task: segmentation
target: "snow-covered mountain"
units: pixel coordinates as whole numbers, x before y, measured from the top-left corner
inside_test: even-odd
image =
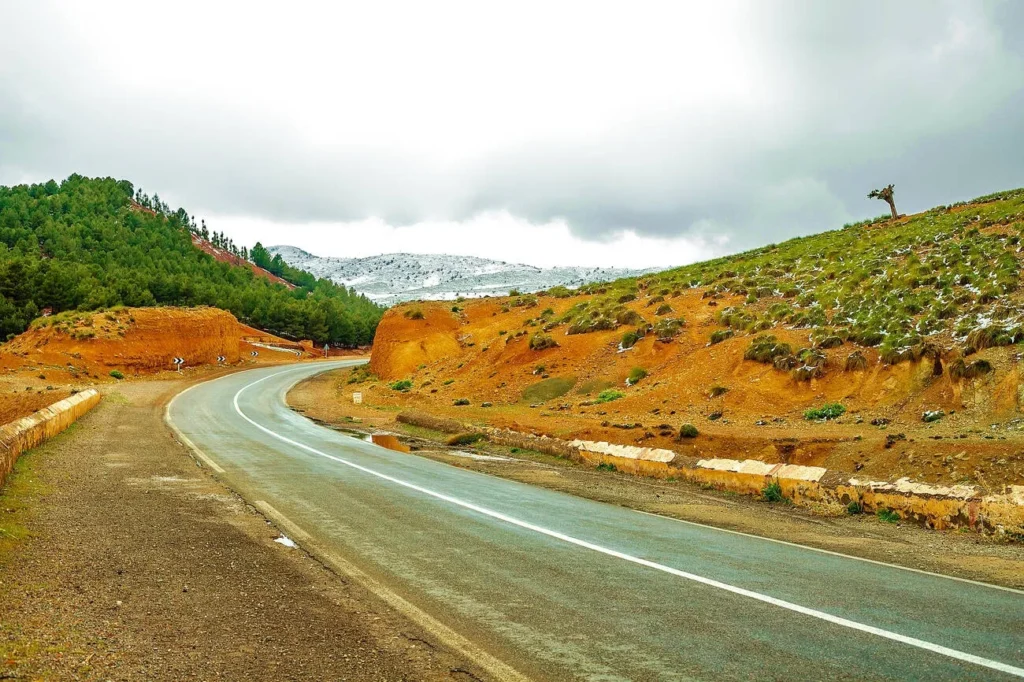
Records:
[[[544,268],[465,256],[396,253],[362,258],[318,257],[294,246],[281,245],[268,247],[270,254],[279,254],[289,265],[353,288],[377,302],[388,305],[403,301],[421,299],[449,300],[461,296],[469,298],[490,295],[506,295],[512,288],[524,292],[533,292],[559,285],[574,287],[591,282],[612,280],[650,271],[613,268],[566,267]]]

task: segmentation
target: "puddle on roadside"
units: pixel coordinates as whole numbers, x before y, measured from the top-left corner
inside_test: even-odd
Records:
[[[372,434],[370,441],[374,444],[388,449],[404,453],[410,453],[412,448],[400,442],[398,438],[391,434]]]

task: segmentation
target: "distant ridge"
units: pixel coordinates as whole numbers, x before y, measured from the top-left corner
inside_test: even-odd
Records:
[[[633,276],[655,270],[585,267],[562,267],[546,268],[467,256],[396,253],[360,258],[319,257],[292,245],[268,246],[269,253],[278,254],[290,265],[339,284],[356,287],[360,292],[376,302],[387,304],[419,299],[447,300],[462,296],[469,298],[491,295],[506,295],[514,289],[524,292],[535,292],[559,285],[573,287],[589,283]]]

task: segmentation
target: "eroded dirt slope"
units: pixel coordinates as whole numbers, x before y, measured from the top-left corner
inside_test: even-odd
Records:
[[[916,480],[973,483],[991,489],[1024,480],[1024,441],[1020,434],[1020,379],[1014,347],[985,348],[970,359],[988,362],[992,371],[978,377],[954,377],[948,370],[937,376],[931,358],[885,365],[876,348],[818,348],[827,371],[803,382],[769,364],[743,359],[753,336],[735,336],[710,345],[709,334],[724,328],[717,312],[742,300],[739,296],[706,297],[701,289],[689,289],[667,299],[674,318],[686,320],[675,337],[664,341],[649,333],[624,352],[621,347],[624,328],[569,335],[562,326],[548,332],[556,347],[538,349],[531,342],[547,320],[554,320],[594,296],[489,299],[459,303],[435,302],[409,304],[389,310],[378,329],[370,369],[383,381],[355,383],[345,387],[363,391],[368,404],[386,409],[417,407],[467,420],[557,436],[663,447],[703,457],[747,458],[812,465],[884,479],[908,476]],[[805,410],[839,402],[847,411],[837,420],[822,422],[804,419]],[[657,321],[652,291],[622,305],[648,321]],[[771,334],[795,348],[812,346],[807,329],[776,328]],[[846,370],[846,359],[855,350],[864,356],[864,368]],[[678,439],[679,427],[693,423],[701,435],[692,439]],[[626,382],[632,368],[642,368],[648,375],[632,387]],[[597,402],[602,390],[620,391],[623,396],[607,403]],[[408,391],[392,390],[392,381],[411,380]],[[923,414],[941,410],[939,421],[925,423]]]

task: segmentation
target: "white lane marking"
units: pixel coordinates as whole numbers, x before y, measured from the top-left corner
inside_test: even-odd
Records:
[[[938,573],[930,571],[842,553],[835,551],[778,539],[710,525],[637,509],[633,509],[636,513],[693,526],[765,541],[795,548],[887,567],[939,578],[961,582],[977,586],[1004,591],[1024,596],[1024,591],[1012,587],[978,581],[972,579]]]
[[[833,556],[920,574],[942,579],[955,581],[1016,594],[1024,596],[1024,590],[1006,586],[911,567],[825,549],[817,547],[754,534],[660,514],[637,509],[630,510],[641,514],[718,532],[743,536],[751,539],[779,544],[802,550],[811,551]],[[215,381],[234,375],[227,375],[211,381]],[[284,389],[285,394],[294,384]],[[490,478],[492,474],[479,474]],[[451,466],[443,462],[437,462],[445,466]],[[285,374],[285,370],[277,374]],[[467,470],[459,468],[462,472]]]
[[[272,431],[253,420],[241,411],[238,401],[241,394],[249,388],[278,375],[272,374],[244,386],[234,395],[233,406],[238,415],[256,428],[285,443],[376,477],[449,503],[533,532],[606,555],[745,597],[851,629],[912,646],[964,662],[970,663],[1019,677],[1024,678],[1024,668],[1018,667],[848,619],[678,569],[612,549],[528,522],[488,508],[387,475],[337,456],[331,455]]]

